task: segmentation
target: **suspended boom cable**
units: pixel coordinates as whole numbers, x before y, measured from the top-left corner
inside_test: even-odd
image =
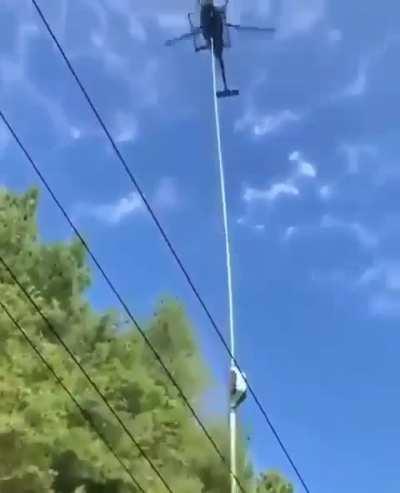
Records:
[[[184,264],[174,247],[166,232],[146,197],[143,191],[128,165],[106,125],[104,121],[85,88],[73,66],[39,6],[36,0],[31,0],[38,14],[75,80],[103,130],[128,177],[136,189],[153,221],[171,254],[182,272],[195,296],[207,317],[220,341],[240,372],[245,377],[241,368],[238,362],[232,353],[228,344],[222,332],[207,306]],[[249,392],[256,404],[286,457],[304,488],[307,493],[311,493],[304,479],[270,419],[263,405],[250,384],[246,379]]]
[[[216,131],[220,181],[220,185],[222,204],[223,223],[225,240],[226,265],[228,300],[229,316],[230,350],[231,364],[233,367],[235,363],[235,330],[234,309],[233,290],[232,271],[231,252],[229,226],[227,207],[226,189],[224,165],[223,159],[219,109],[217,97],[216,69],[215,58],[213,54],[213,40],[212,42],[211,60],[212,62],[213,88],[214,93],[213,95]]]
[[[186,406],[222,462],[228,470],[231,475],[232,473],[229,467],[229,463],[206,427],[192,405],[173,375],[164,362],[160,354],[153,345],[143,329],[129,308],[126,302],[113,283],[88,244],[84,239],[81,233],[70,217],[66,210],[59,200],[30,154],[18,136],[3,112],[0,109],[0,118],[4,123],[13,137],[19,147],[31,165],[35,172],[75,234],[80,241],[107,284],[140,334],[146,344],[166,375],[177,391],[179,396]],[[244,488],[235,474],[235,480],[241,491],[245,493]]]
[[[235,364],[235,339],[233,285],[232,274],[232,269],[230,239],[226,192],[226,187],[221,135],[219,108],[217,97],[216,66],[214,54],[214,41],[212,38],[211,43],[211,55],[212,71],[214,109],[216,132],[218,157],[222,208],[223,223],[225,240],[226,267],[228,300],[229,324],[231,360],[230,363],[231,371]],[[231,483],[231,493],[236,493],[236,485],[234,478],[236,474],[237,466],[236,435],[237,430],[236,419],[236,409],[230,405],[229,425],[230,427],[230,467],[232,472]]]
[[[215,58],[211,51],[212,65],[213,89],[214,110],[216,130],[221,192],[225,242],[226,264],[228,296],[230,339],[230,349],[221,333],[221,339],[231,359],[231,367],[236,366],[246,381],[249,391],[267,423],[270,429],[291,466],[307,493],[311,493],[303,477],[271,421],[262,404],[255,393],[243,372],[235,356],[235,328],[232,275],[232,269],[230,239],[226,192],[225,177],[222,149],[219,108],[217,96],[216,67]],[[231,470],[236,472],[236,413],[233,408],[230,412]],[[220,332],[213,320],[210,321],[219,334]],[[235,493],[235,485],[232,481],[232,493]],[[213,40],[212,42],[212,52],[213,50]]]
[[[12,322],[28,344],[36,354],[50,373],[51,373],[58,384],[65,392],[78,409],[82,416],[89,424],[93,430],[125,471],[137,489],[143,493],[147,493],[140,485],[129,469],[119,456],[110,443],[96,425],[91,417],[85,409],[81,405],[73,394],[64,383],[62,378],[57,373],[38,348],[33,341],[28,335],[21,325],[11,313],[5,305],[0,300],[0,306]]]

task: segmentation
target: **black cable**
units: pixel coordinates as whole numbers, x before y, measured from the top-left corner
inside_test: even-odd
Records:
[[[80,370],[94,390],[104,403],[111,413],[116,419],[124,431],[156,474],[169,493],[174,493],[164,478],[151,459],[138,442],[128,428],[118,413],[109,402],[96,383],[91,377],[69,347],[58,333],[49,320],[38,305],[18,279],[3,257],[0,254],[0,262],[9,274],[13,281],[17,285],[34,308],[43,320],[52,334],[57,340]]]
[[[107,439],[95,424],[92,418],[80,404],[72,393],[64,383],[62,379],[43,355],[33,341],[27,334],[20,324],[10,312],[6,306],[0,300],[0,306],[13,323],[25,340],[31,347],[38,357],[47,368],[50,373],[52,374],[56,381],[62,388],[78,409],[84,419],[88,422],[91,427],[125,471],[137,489],[143,493],[147,493],[140,485],[129,469],[119,456]]]
[[[128,316],[137,329],[155,358],[158,362],[170,381],[176,389],[181,398],[219,457],[228,470],[231,475],[233,475],[228,462],[204,424],[194,409],[189,400],[164,362],[160,354],[155,348],[141,326],[132,313],[127,304],[122,297],[101,265],[99,261],[89,246],[61,203],[60,202],[30,154],[1,110],[0,111],[0,118],[4,123],[38,176],[44,186],[70,226],[88,253],[90,257],[102,275],[107,284],[118,300]],[[238,478],[234,474],[233,476],[242,493],[246,493],[245,492]]]
[[[98,121],[129,178],[136,189],[168,248],[183,274],[206,315],[219,339],[238,369],[243,374],[239,364],[230,349],[228,344],[206,304],[170,240],[167,234],[147,199],[143,191],[124,158],[100,114],[96,108],[73,66],[40,8],[36,0],[31,0],[38,14],[58,49],[61,55]],[[264,407],[256,395],[254,390],[248,382],[249,392],[252,396],[257,406],[264,417],[273,434],[277,440],[284,454],[291,465],[307,493],[310,493],[309,488],[279,436],[269,417]]]

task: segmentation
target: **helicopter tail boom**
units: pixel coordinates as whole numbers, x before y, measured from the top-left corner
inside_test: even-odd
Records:
[[[271,28],[252,26],[243,26],[239,24],[226,23],[226,26],[230,28],[234,29],[238,31],[256,32],[260,32],[273,34],[276,32],[276,28],[269,27]]]

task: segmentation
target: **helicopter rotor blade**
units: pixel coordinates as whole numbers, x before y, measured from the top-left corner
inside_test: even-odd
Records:
[[[184,34],[180,36],[166,41],[165,44],[167,46],[172,46],[182,41],[186,40],[191,39],[195,36],[199,34],[200,30],[195,30],[191,32]]]
[[[268,28],[253,26],[244,26],[237,24],[233,24],[227,23],[227,26],[238,31],[249,32],[260,32],[273,34],[276,32],[276,28]]]

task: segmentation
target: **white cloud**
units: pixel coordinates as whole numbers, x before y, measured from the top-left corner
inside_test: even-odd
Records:
[[[255,9],[257,14],[257,18],[260,17],[266,17],[271,13],[272,1],[270,0],[256,0],[255,3]],[[243,2],[247,7],[248,3],[247,2]],[[252,4],[250,8],[254,7],[253,6]]]
[[[104,0],[105,5],[112,11],[126,17],[133,13],[135,11],[134,8],[134,3],[136,3],[129,0]]]
[[[257,114],[252,110],[248,110],[242,118],[238,119],[235,123],[235,131],[240,132],[249,131],[254,137],[261,137],[281,130],[289,124],[298,122],[301,120],[301,116],[291,110],[285,109],[286,110],[279,111],[273,114],[267,114],[263,115]]]
[[[155,12],[182,12],[184,16],[188,10],[188,0],[171,0],[167,2],[164,0],[147,0],[146,2],[142,0],[104,0],[108,7],[122,15],[126,15],[130,13],[135,13],[139,16],[154,15]],[[193,8],[189,2],[189,10]]]
[[[25,20],[20,23],[17,28],[15,43],[16,47],[15,56],[12,58],[2,56],[0,62],[0,81],[8,86],[23,82],[26,74],[28,52],[28,48],[31,44],[33,39],[38,36],[39,32],[38,26],[34,23],[30,21],[28,22]]]
[[[160,73],[160,64],[158,60],[154,58],[148,58],[141,72],[141,75],[135,81],[135,85],[141,96],[141,106],[154,106],[158,104],[160,95],[159,94],[159,83],[162,76]]]
[[[343,32],[338,29],[331,29],[328,33],[328,41],[333,45],[340,43],[343,39]]]
[[[250,187],[247,187],[244,192],[243,197],[244,201],[250,203],[257,201],[273,202],[279,198],[284,196],[291,197],[296,197],[300,195],[299,189],[295,186],[289,183],[277,183],[266,189],[258,189]]]
[[[326,11],[326,0],[281,0],[281,14],[279,22],[279,30],[282,36],[286,37],[309,32],[324,18]]]
[[[79,204],[75,209],[75,213],[77,217],[91,217],[111,226],[116,226],[128,218],[142,213],[146,211],[145,206],[140,196],[137,192],[132,192],[112,202],[100,204]],[[171,210],[177,208],[181,202],[176,182],[173,178],[167,177],[161,179],[155,189],[151,202],[155,206],[163,211]]]
[[[284,110],[280,112],[273,115],[267,115],[263,117],[258,121],[254,123],[253,130],[254,136],[263,136],[270,133],[277,131],[288,124],[293,123],[299,121],[300,117],[296,114],[290,110]]]
[[[57,10],[59,13],[58,26],[58,31],[61,38],[64,42],[67,24],[68,8],[68,0],[60,0],[57,4]]]
[[[354,221],[345,221],[332,216],[326,213],[317,224],[297,226],[290,226],[286,228],[284,235],[284,240],[289,240],[301,232],[314,235],[317,230],[330,230],[339,232],[353,238],[364,248],[368,250],[374,250],[380,244],[379,236],[358,222]],[[365,283],[369,280],[370,272],[358,282],[360,285]]]
[[[271,8],[272,0],[255,0],[251,2],[244,0],[231,0],[229,7],[229,17],[234,23],[242,21],[245,16],[247,20],[250,16],[255,19],[266,18],[271,12]],[[216,5],[225,3],[221,0],[216,0]]]
[[[140,197],[137,192],[131,192],[126,196],[119,199],[117,201],[105,204],[95,205],[82,205],[78,207],[78,211],[79,215],[94,217],[98,220],[113,226],[119,225],[122,221],[130,216],[140,213],[144,211],[144,205]]]
[[[400,41],[400,35],[388,35],[381,44],[362,57],[358,64],[356,75],[352,81],[339,93],[339,97],[350,98],[363,96],[367,91],[369,81],[368,76],[372,69],[383,57],[392,45]]]
[[[163,178],[160,183],[155,193],[154,200],[155,205],[159,208],[164,210],[167,209],[175,209],[179,205],[180,199],[175,179],[169,178]]]
[[[288,161],[296,162],[300,159],[301,155],[299,151],[294,151],[290,153],[288,159],[290,160]]]
[[[98,32],[93,32],[90,37],[91,42],[93,45],[95,47],[99,49],[103,48],[105,45],[106,41],[105,37]]]
[[[298,233],[299,229],[298,227],[294,226],[290,226],[286,228],[284,235],[284,240],[288,241],[290,240]]]
[[[329,215],[323,215],[321,222],[321,227],[325,229],[333,229],[341,231],[351,235],[355,237],[362,247],[370,249],[377,247],[379,243],[379,239],[377,235],[369,230],[364,226],[358,222],[349,222],[333,217]]]
[[[315,166],[310,163],[305,161],[301,161],[300,163],[299,161],[299,173],[304,176],[312,178],[314,178],[317,176],[317,172]]]
[[[331,186],[329,185],[324,185],[320,187],[318,192],[321,199],[325,201],[329,201],[332,198],[333,194],[333,190]]]
[[[18,91],[19,99],[40,108],[41,112],[47,115],[56,134],[56,140],[63,143],[69,139],[75,140],[80,137],[83,129],[79,129],[70,123],[68,116],[68,105],[63,103],[62,99],[51,95],[44,89],[30,78],[28,69],[30,61],[29,58],[30,54],[29,50],[35,40],[39,37],[42,32],[41,26],[38,26],[36,17],[31,15],[33,11],[28,13],[22,10],[18,14],[21,20],[15,27],[15,50],[10,57],[2,57],[0,61],[0,86],[3,92],[8,97],[12,97],[13,93]],[[61,13],[63,16],[63,8],[61,8]],[[15,5],[15,8],[20,8]]]
[[[358,67],[356,76],[344,89],[342,93],[342,97],[357,97],[362,96],[366,92],[368,80],[367,78],[368,70],[369,66],[367,62],[361,61]]]
[[[370,315],[382,317],[400,317],[400,261],[384,260],[376,263],[372,266],[366,269],[359,280],[358,285],[367,291]]]
[[[151,13],[150,2],[143,2],[143,6],[134,1],[116,0],[105,0],[101,2],[95,2],[91,0],[85,0],[92,12],[92,16],[96,24],[92,30],[88,30],[88,39],[71,49],[71,57],[77,59],[92,60],[100,65],[100,69],[108,72],[118,79],[118,86],[126,95],[127,111],[134,111],[153,105],[158,102],[158,88],[161,83],[161,78],[158,72],[158,60],[143,51],[143,46],[138,46],[132,43],[132,39],[138,43],[143,44],[148,40],[145,17]],[[119,16],[126,23],[121,27],[121,22],[115,22],[115,16]]]
[[[138,123],[136,117],[132,113],[128,113],[120,111],[116,113],[114,118],[113,133],[114,138],[117,143],[124,143],[133,142],[137,139],[138,135]]]
[[[345,289],[352,289],[352,283],[353,279],[350,273],[343,270],[338,269],[334,269],[329,271],[314,270],[311,274],[311,279],[314,283],[326,285],[327,284],[336,285],[334,286],[341,285]]]
[[[171,6],[162,1],[118,0],[79,0],[79,6],[91,20],[86,27],[81,23],[85,20],[76,16],[75,5],[67,0],[59,0],[56,6],[50,1],[48,14],[53,27],[68,50],[74,64],[77,58],[87,66],[96,66],[97,89],[102,93],[109,91],[110,83],[114,89],[114,96],[121,102],[122,115],[117,115],[110,125],[110,129],[120,143],[134,141],[138,135],[138,119],[141,111],[159,102],[159,87],[162,81],[159,71],[159,52],[154,58],[137,43],[146,43],[148,34],[145,29],[148,18],[142,18],[145,13],[154,17],[154,12],[181,10],[183,20],[186,12],[185,1],[172,0]],[[52,131],[51,143],[59,148],[91,136],[99,137],[100,131],[97,122],[90,117],[81,122],[73,116],[76,108],[72,108],[63,84],[43,84],[39,79],[43,76],[35,68],[38,55],[48,57],[49,53],[43,54],[37,42],[48,38],[39,18],[33,9],[25,9],[21,2],[11,1],[1,7],[10,9],[13,14],[9,19],[15,19],[10,27],[10,48],[0,59],[0,88],[5,98],[23,106],[24,102],[38,110],[38,114],[43,115],[44,124]],[[155,9],[149,4],[158,5],[161,9]],[[55,47],[51,45],[51,49],[56,53]]]
[[[157,21],[160,28],[173,33],[178,33],[178,32],[187,30],[188,26],[188,22],[186,17],[181,13],[162,13],[157,15]]]
[[[128,32],[131,38],[140,43],[145,43],[148,39],[148,34],[145,28],[144,24],[141,20],[141,12],[131,0],[104,0],[104,4],[111,12],[120,16],[128,22]],[[109,29],[109,21],[104,19],[108,17],[104,12],[104,8],[102,5],[96,6],[91,7],[98,12],[101,24],[105,29]],[[148,1],[142,3],[152,3]],[[94,4],[100,2],[93,2]]]
[[[381,277],[382,272],[380,267],[374,266],[375,267],[370,267],[364,271],[359,280],[359,284],[364,286],[369,285],[379,280]]]
[[[103,0],[107,4],[109,9],[122,15],[127,15],[130,13],[135,13],[139,16],[151,16],[153,19],[156,12],[159,15],[166,15],[171,14],[185,16],[188,11],[193,11],[196,3],[197,6],[197,1],[179,0],[170,0],[167,2],[163,0]],[[269,11],[269,5],[271,0],[256,0],[251,6],[244,0],[231,0],[230,7],[230,16],[239,20],[243,15],[251,13],[257,16],[266,15]],[[223,4],[225,0],[216,0],[217,5]]]
[[[347,160],[347,170],[349,174],[355,174],[359,173],[362,162],[362,158],[376,157],[377,153],[376,147],[370,145],[360,144],[342,144],[339,148],[340,152],[344,153]]]
[[[353,232],[361,245],[367,248],[373,248],[377,247],[379,243],[379,239],[376,234],[372,232],[359,223],[355,222],[348,225],[349,230]]]
[[[396,295],[380,294],[374,295],[370,298],[369,303],[369,308],[371,315],[378,317],[391,318],[400,318],[400,293]]]
[[[366,305],[368,310],[368,314],[375,317],[396,318],[400,318],[400,262],[391,262],[381,261],[367,268],[359,278],[355,277],[354,272],[337,269],[326,272],[316,271],[312,272],[312,281],[325,284],[328,283],[336,285],[340,284],[342,288],[350,292],[354,293],[362,291],[366,298]]]
[[[36,87],[29,79],[26,79],[21,82],[20,90],[24,93],[26,98],[40,107],[44,113],[46,113],[51,121],[53,127],[57,134],[57,138],[63,141],[67,138],[75,140],[78,129],[70,124],[66,108],[62,101],[50,96],[46,93],[41,91],[40,88]],[[78,130],[82,133],[82,128]]]
[[[298,167],[298,175],[303,176],[310,178],[316,178],[317,172],[315,165],[305,160],[300,152],[301,151],[293,151],[289,156],[289,161],[297,163]]]
[[[24,77],[25,68],[21,62],[17,61],[11,60],[3,58],[0,63],[0,81],[2,84],[9,85],[17,83],[22,81]]]
[[[369,286],[377,283],[382,285],[388,291],[400,292],[400,262],[396,261],[383,261],[385,262],[380,262],[366,269],[360,279],[359,283],[364,286]]]
[[[249,217],[248,217],[243,216],[236,219],[236,223],[241,226],[246,228],[254,233],[259,234],[261,234],[265,232],[266,228],[265,224],[252,222]]]
[[[300,151],[296,150],[289,154],[288,160],[296,165],[296,169],[290,172],[289,176],[285,179],[272,184],[264,188],[255,187],[246,185],[243,192],[242,197],[243,201],[247,204],[254,204],[258,202],[262,202],[268,204],[274,202],[279,199],[288,198],[301,197],[301,187],[304,183],[303,177],[315,179],[317,175],[317,171],[316,166],[305,160]]]
[[[129,20],[129,32],[132,38],[141,43],[145,43],[148,39],[147,32],[144,27],[144,26],[135,16],[131,16]]]
[[[254,230],[257,232],[261,232],[260,233],[265,231],[265,225],[263,224],[257,224],[254,226]]]
[[[82,136],[82,131],[78,127],[72,126],[71,126],[70,130],[70,134],[73,139],[75,140],[79,140]]]

